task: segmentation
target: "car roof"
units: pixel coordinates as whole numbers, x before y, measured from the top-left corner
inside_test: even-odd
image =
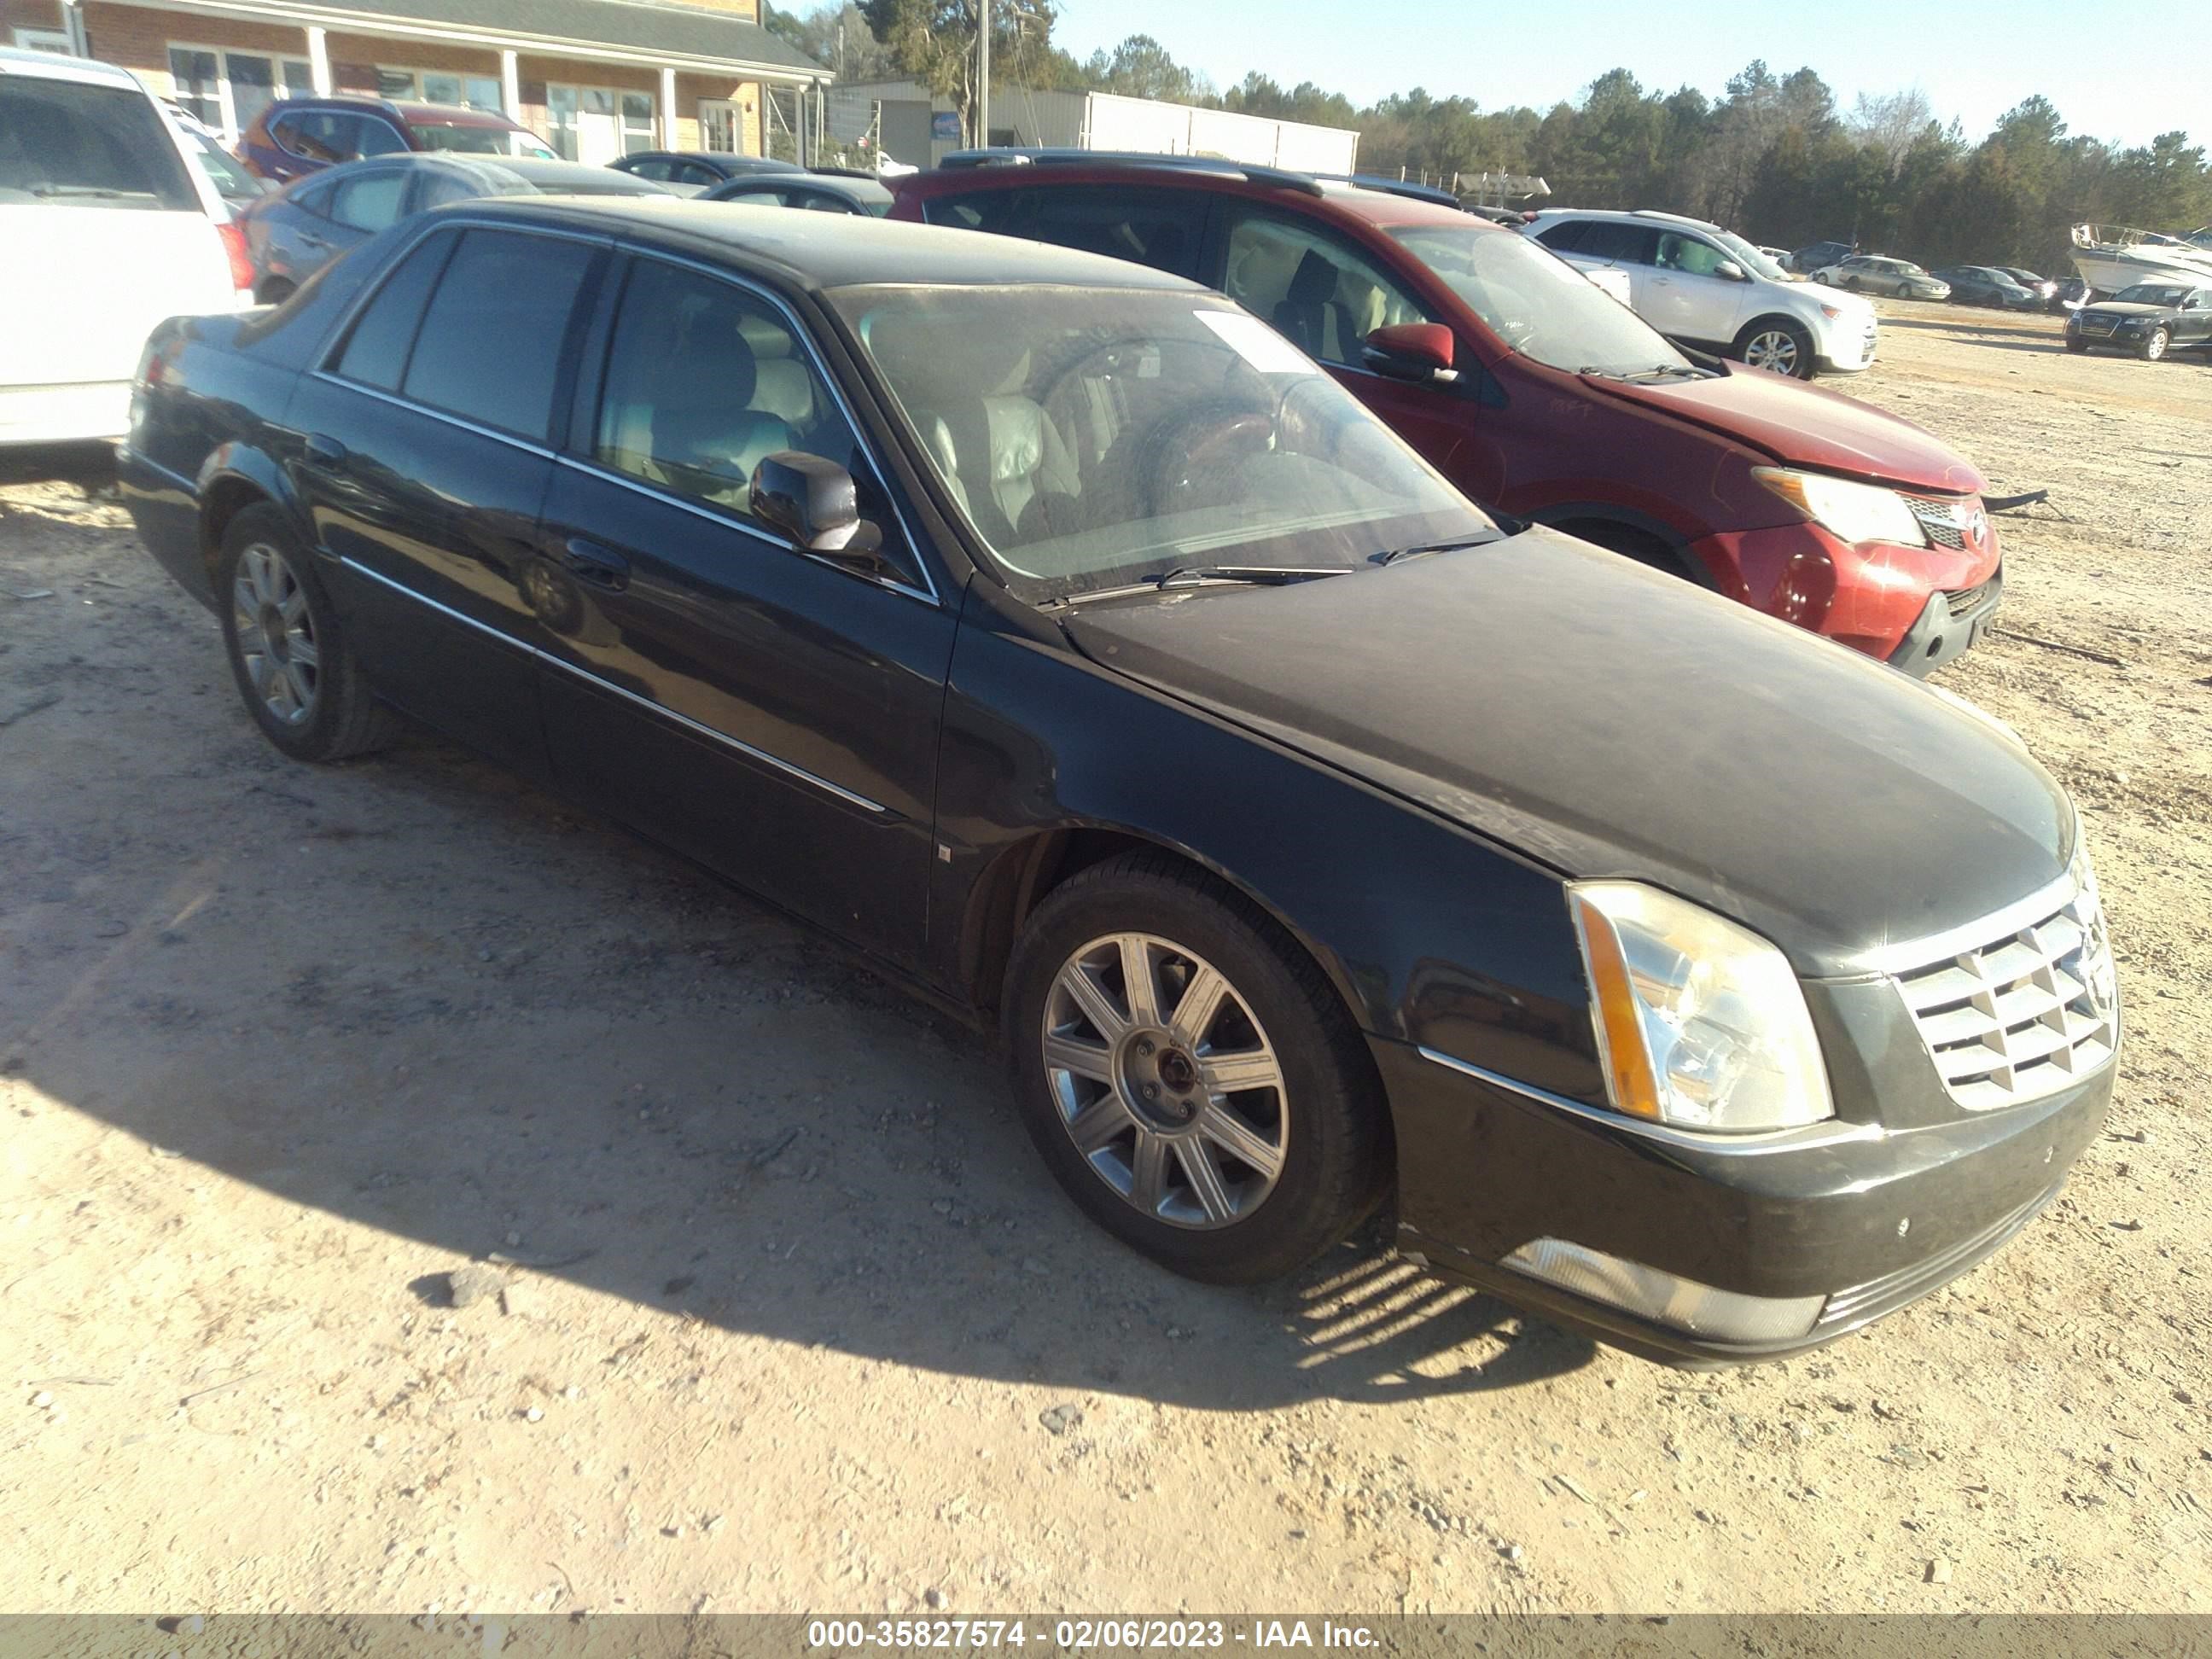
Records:
[[[811,187],[854,202],[876,203],[891,199],[890,189],[875,179],[797,170],[789,173],[751,172],[736,173],[709,194],[726,191],[759,191]]]
[[[1000,160],[906,173],[884,182],[895,195],[911,191],[927,197],[975,189],[1098,185],[1142,180],[1148,186],[1232,194],[1313,211],[1316,206],[1375,224],[1447,223],[1503,229],[1459,208],[1427,198],[1370,187],[1349,177],[1301,173],[1207,157],[1069,152],[1036,152],[1048,158],[1048,164],[1024,164]]]
[[[57,53],[0,46],[0,73],[97,85],[142,88],[136,76],[120,67],[103,62],[65,56]]]
[[[1635,224],[1656,222],[1673,224],[1705,232],[1721,234],[1721,226],[1690,216],[1652,210],[1583,210],[1569,208],[1545,209],[1537,216],[1543,220],[1576,219]]]
[[[567,161],[532,157],[495,157],[495,165],[521,177],[541,191],[556,194],[571,191],[589,194],[650,196],[672,193],[656,181],[639,178],[621,170]]]
[[[504,222],[592,231],[696,257],[773,267],[796,288],[814,291],[879,283],[933,286],[1055,285],[1099,289],[1149,289],[1201,294],[1201,286],[1133,262],[1018,239],[861,216],[810,214],[736,204],[708,204],[668,191],[622,198],[499,198],[432,210],[433,215],[463,215]]]
[[[395,100],[360,95],[309,94],[277,100],[268,106],[264,113],[268,118],[287,111],[322,109],[397,116],[404,120],[455,125],[479,125],[507,128],[515,125],[505,114],[468,105],[449,105],[413,100]]]

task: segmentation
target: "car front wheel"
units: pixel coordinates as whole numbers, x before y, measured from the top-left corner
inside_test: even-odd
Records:
[[[2145,360],[2154,362],[2160,361],[2166,356],[2170,340],[2170,331],[2162,326],[2153,329],[2145,338],[2139,349],[2141,356]]]
[[[1770,319],[1751,324],[1737,339],[1733,354],[1748,368],[1802,380],[1812,379],[1815,371],[1815,352],[1810,335],[1797,325]]]
[[[314,762],[337,761],[386,746],[398,732],[397,717],[373,697],[307,554],[286,515],[271,505],[258,505],[241,510],[226,528],[217,568],[222,634],[236,684],[249,714],[273,744],[295,759]]]
[[[1251,1283],[1291,1273],[1340,1239],[1370,1212],[1388,1186],[1388,1115],[1362,1039],[1319,967],[1243,896],[1164,854],[1139,852],[1081,872],[1047,897],[1025,927],[1009,967],[1003,1006],[1013,1084],[1025,1126],[1055,1178],[1084,1212],[1109,1232],[1177,1273],[1214,1283]]]

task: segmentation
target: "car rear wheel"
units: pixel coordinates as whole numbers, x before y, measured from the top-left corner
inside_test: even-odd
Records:
[[[1814,343],[1808,332],[1797,325],[1778,319],[1762,319],[1748,325],[1737,338],[1732,355],[1752,368],[1803,380],[1812,379],[1816,367]]]
[[[398,718],[372,696],[307,552],[282,511],[263,504],[241,510],[227,527],[216,571],[222,634],[236,684],[249,714],[273,744],[295,760],[335,762],[386,746],[398,732]]]
[[[2069,337],[2065,342],[2066,349],[2072,353],[2086,353],[2088,348],[2086,341],[2078,338]]]
[[[1097,1224],[1178,1273],[1212,1283],[1254,1283],[1292,1273],[1341,1238],[1374,1208],[1389,1180],[1387,1115],[1363,1041],[1317,965],[1242,896],[1165,854],[1138,853],[1092,866],[1051,893],[1027,923],[1009,965],[1003,1005],[1013,1085],[1025,1126],[1060,1185]]]
[[[1856,293],[1863,291],[1862,279],[1856,276],[1850,276],[1844,278],[1842,285],[1846,290]]]
[[[2166,356],[2170,340],[2170,332],[2165,326],[2152,329],[2139,348],[2141,356],[2146,361],[2157,362]]]

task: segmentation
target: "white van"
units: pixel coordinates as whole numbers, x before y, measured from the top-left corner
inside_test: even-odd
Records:
[[[1553,209],[1540,212],[1524,228],[1525,233],[1586,273],[1608,268],[1627,274],[1632,309],[1661,334],[1771,372],[1810,380],[1816,372],[1854,373],[1871,365],[1878,340],[1873,306],[1858,296],[1792,281],[1762,250],[1714,224],[1654,211],[1600,211]]]
[[[0,446],[122,438],[128,431],[132,380],[148,335],[167,316],[234,309],[251,303],[252,275],[243,241],[213,181],[189,158],[185,139],[134,76],[112,66],[48,53],[0,49]]]

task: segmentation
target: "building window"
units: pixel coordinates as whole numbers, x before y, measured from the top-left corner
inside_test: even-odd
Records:
[[[702,100],[698,106],[702,147],[710,152],[734,154],[741,150],[738,106],[732,100]]]
[[[233,142],[277,98],[308,96],[313,92],[312,67],[308,60],[174,44],[167,48],[173,100],[193,117]]]
[[[380,66],[376,69],[380,96],[394,100],[419,100],[430,103],[471,106],[493,111],[503,111],[502,84],[499,76]]]
[[[652,94],[554,83],[547,88],[547,108],[551,146],[562,158],[593,165],[603,165],[625,155],[652,149],[657,146],[655,99]]]
[[[13,44],[20,49],[48,52],[62,55],[75,55],[70,38],[66,32],[28,27],[18,27],[13,30]]]

